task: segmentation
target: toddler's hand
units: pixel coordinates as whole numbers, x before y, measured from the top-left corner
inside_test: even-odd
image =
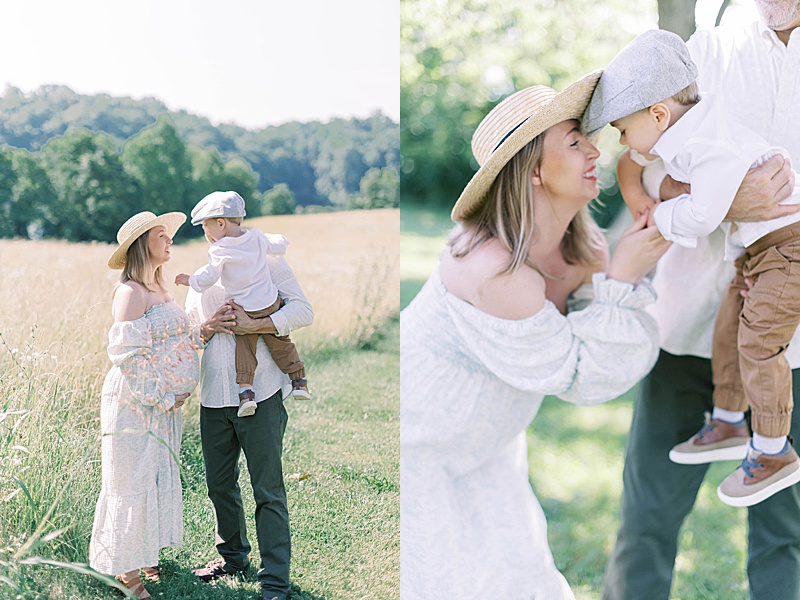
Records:
[[[175,279],[175,285],[181,285],[188,286],[189,284],[189,275],[187,274],[182,273],[178,275],[177,275]]]
[[[642,214],[649,210],[652,212],[657,203],[658,202],[646,194],[644,194],[634,196],[633,198],[624,199],[634,219],[637,219]]]

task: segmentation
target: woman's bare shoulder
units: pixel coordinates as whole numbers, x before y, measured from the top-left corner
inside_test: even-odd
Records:
[[[498,242],[491,240],[475,248],[464,257],[455,259],[448,251],[442,255],[440,274],[444,285],[450,293],[473,305],[483,312],[503,319],[516,320],[527,318],[540,311],[545,303],[545,281],[541,274],[526,265],[508,274],[502,274],[511,255]]]
[[[146,313],[148,302],[148,290],[138,282],[128,281],[119,284],[114,291],[112,306],[112,312],[115,322],[132,321],[142,317]]]

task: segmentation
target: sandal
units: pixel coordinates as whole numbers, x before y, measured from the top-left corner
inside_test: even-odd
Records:
[[[150,598],[151,596],[144,586],[139,576],[137,575],[126,581],[122,575],[118,575],[114,578],[124,585],[129,590],[133,593],[136,598],[143,600]]]
[[[151,567],[145,567],[141,569],[145,580],[152,582],[159,582],[161,574],[158,566],[153,566]]]

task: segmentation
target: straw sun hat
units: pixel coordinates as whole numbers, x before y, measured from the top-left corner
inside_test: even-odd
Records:
[[[164,226],[168,235],[171,239],[186,220],[186,215],[179,212],[172,212],[157,216],[153,212],[145,211],[132,216],[120,228],[117,235],[119,246],[114,252],[108,262],[108,266],[113,269],[123,269],[126,262],[127,250],[136,239],[149,230],[158,226]]]
[[[547,86],[532,86],[519,91],[506,98],[491,110],[481,122],[472,137],[472,151],[480,167],[461,194],[450,215],[453,221],[461,221],[475,213],[486,199],[487,192],[499,173],[512,157],[534,138],[552,126],[566,120],[575,119],[580,120],[603,70],[596,70],[586,75],[559,93]]]

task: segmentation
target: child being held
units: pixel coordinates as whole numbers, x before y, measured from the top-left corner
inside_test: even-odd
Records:
[[[245,212],[244,200],[237,192],[212,192],[202,199],[191,213],[193,225],[202,224],[206,239],[211,243],[208,253],[208,264],[197,270],[193,275],[179,274],[175,280],[176,285],[188,285],[200,294],[220,280],[229,297],[244,309],[247,315],[253,318],[268,317],[284,305],[272,280],[267,262],[267,254],[284,254],[289,241],[282,235],[267,235],[256,229],[243,230],[241,225]],[[256,347],[259,334],[235,335],[236,382],[240,385],[238,417],[253,416],[257,407],[252,387],[257,364]],[[272,358],[281,371],[289,375],[292,382],[292,396],[310,400],[304,366],[293,343],[288,336],[263,334],[263,338]]]
[[[714,408],[709,422],[694,436],[673,448],[669,457],[680,464],[700,464],[719,460],[744,459],[738,469],[722,482],[717,491],[721,501],[734,506],[751,506],[800,481],[800,459],[792,446],[789,430],[793,402],[791,370],[783,355],[800,321],[800,213],[767,221],[731,224],[726,230],[725,260],[735,260],[736,274],[723,297],[715,326],[712,359]],[[718,99],[705,93],[701,99],[696,82],[698,72],[683,41],[675,34],[656,30],[643,33],[619,53],[604,72],[582,120],[589,137],[609,123],[620,131],[620,142],[628,145],[635,164],[623,159],[618,167],[620,186],[633,213],[649,211],[649,219],[669,241],[691,248],[721,225],[748,170],[778,153],[788,156],[785,150],[773,147],[753,131],[728,117]],[[663,203],[646,198],[642,190],[640,166],[659,158],[672,179],[690,185],[690,191]],[[744,413],[749,404],[752,415],[752,441]],[[800,203],[800,186],[795,186],[794,193],[785,203]]]

